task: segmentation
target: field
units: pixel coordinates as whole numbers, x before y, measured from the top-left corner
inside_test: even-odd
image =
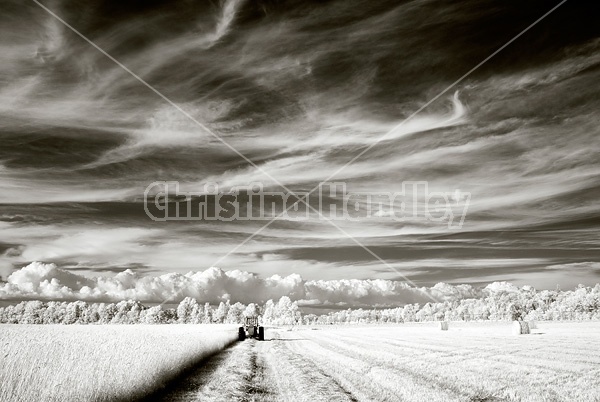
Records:
[[[0,401],[102,401],[127,400],[144,394],[181,374],[186,369],[196,364],[202,359],[222,350],[236,338],[235,327],[223,325],[137,325],[133,326],[121,325],[75,325],[71,326],[49,325],[5,325],[0,325]]]
[[[579,322],[543,323],[531,335],[512,336],[510,323],[450,323],[450,331],[440,331],[434,324],[410,324],[395,326],[368,326],[268,328],[264,343],[249,339],[235,344],[178,376],[178,361],[185,365],[224,346],[235,332],[235,328],[202,330],[202,326],[90,326],[52,327],[0,326],[4,356],[0,378],[3,388],[0,400],[27,400],[42,389],[44,397],[35,400],[58,400],[57,393],[68,396],[66,400],[97,400],[145,394],[156,381],[167,386],[163,390],[146,396],[145,400],[184,401],[510,401],[600,401],[600,322]],[[43,372],[55,373],[50,379],[43,379]],[[91,335],[103,336],[105,340],[94,339]],[[15,371],[23,376],[20,381]]]
[[[539,323],[539,328],[530,335],[513,336],[510,323],[450,323],[450,331],[440,331],[434,324],[421,324],[380,327],[319,327],[299,330],[269,329],[265,343],[249,340],[238,344],[201,367],[196,372],[172,385],[172,390],[155,398],[164,400],[203,401],[249,400],[256,401],[595,401],[600,399],[600,323]]]

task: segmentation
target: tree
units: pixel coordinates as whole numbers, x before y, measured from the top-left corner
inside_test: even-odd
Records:
[[[99,307],[98,312],[100,316],[100,323],[105,324],[111,323],[114,319],[118,312],[118,310],[117,306],[113,303],[110,303],[106,305],[103,304]]]
[[[200,304],[198,304],[194,306],[192,310],[192,314],[190,319],[191,321],[190,322],[194,324],[200,324],[204,322],[204,316],[205,312],[204,307]]]
[[[198,304],[196,300],[190,297],[185,297],[179,304],[176,311],[177,315],[177,321],[180,323],[189,323],[193,322],[194,315],[194,308],[197,314]]]
[[[224,323],[226,320],[228,311],[230,307],[229,301],[225,302],[227,303],[221,302],[220,302],[219,306],[215,312],[213,317],[213,321],[216,323]]]
[[[143,323],[150,324],[157,324],[161,323],[161,317],[162,307],[161,305],[157,305],[150,308],[144,311],[143,315],[139,318],[141,318]]]
[[[417,304],[408,304],[403,307],[402,316],[404,322],[412,322],[416,321],[416,313],[419,309],[419,305]]]
[[[265,304],[263,308],[263,314],[262,319],[265,324],[271,324],[275,322],[275,305],[273,301],[274,300],[269,299]]]
[[[123,324],[131,324],[135,323],[139,318],[139,312],[143,307],[139,301],[131,300],[125,300],[127,301],[122,301],[116,304],[117,312],[111,321],[112,323]]]
[[[282,296],[279,300],[275,309],[277,318],[276,320],[277,324],[284,325],[290,325],[294,323],[294,318],[291,313],[292,303],[290,298],[286,296]]]
[[[318,317],[314,314],[308,314],[303,317],[303,321],[304,325],[314,325],[316,322],[317,324]]]
[[[204,316],[203,323],[205,324],[209,324],[213,322],[213,312],[212,308],[208,302],[206,302],[204,306]]]
[[[27,301],[24,307],[22,316],[19,322],[25,324],[43,324],[43,316],[44,310],[46,306],[43,302],[39,301]]]
[[[132,324],[141,322],[140,316],[141,314],[146,308],[141,302],[137,301],[131,301],[129,304],[129,310],[127,314],[127,323],[131,323]]]
[[[243,314],[245,318],[246,317],[253,317],[258,316],[258,308],[256,304],[254,303],[250,303],[245,309]]]
[[[231,305],[229,310],[227,316],[226,322],[232,324],[239,324],[243,323],[243,314],[245,310],[246,306],[245,306],[241,303],[238,302],[232,305]]]
[[[294,301],[291,305],[289,311],[292,320],[292,324],[302,324],[302,320],[301,313],[299,309],[297,301]]]

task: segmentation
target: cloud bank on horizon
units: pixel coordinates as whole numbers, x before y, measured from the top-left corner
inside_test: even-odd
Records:
[[[266,222],[152,222],[145,214],[140,200],[147,185],[158,180],[178,180],[185,190],[197,191],[210,181],[225,189],[259,181],[276,190],[275,184],[36,5],[14,0],[4,0],[0,23],[0,277],[25,275],[35,260],[58,265],[61,273],[86,278],[125,278],[134,273],[140,284],[164,278],[183,278],[191,270],[205,270],[215,265],[228,272],[254,272],[262,277],[302,275],[304,298],[330,299],[306,284],[320,281],[408,279],[427,288],[439,282],[479,285],[503,281],[549,288],[598,283],[600,195],[600,101],[597,84],[600,78],[600,32],[591,3],[567,2],[448,93],[405,124],[404,119],[554,6],[545,0],[496,2],[491,0],[435,1],[363,1],[229,0],[222,2],[155,1],[146,3],[64,0],[47,1],[45,5],[293,191],[308,191],[368,146],[374,147],[333,179],[347,183],[349,191],[400,191],[403,181],[428,181],[431,191],[468,191],[472,196],[464,227],[459,230],[423,220],[335,222],[395,268],[392,272],[330,225],[313,216],[301,224],[280,219],[222,261],[218,261]],[[9,282],[1,286],[23,293],[24,281],[16,288]],[[96,279],[89,291],[107,292]],[[43,291],[56,292],[50,283]]]
[[[480,297],[487,291],[515,291],[518,287],[505,282],[496,282],[483,289],[478,289],[468,285],[452,285],[439,283],[432,287],[413,287],[401,281],[344,279],[338,280],[304,280],[298,273],[283,277],[278,275],[262,278],[253,273],[238,270],[226,271],[214,267],[203,271],[191,271],[185,274],[173,273],[156,276],[142,276],[129,269],[114,276],[104,276],[88,277],[58,268],[55,264],[34,262],[10,275],[6,283],[0,283],[0,299],[16,300],[23,299],[56,300],[83,300],[93,302],[121,301],[130,299],[155,303],[177,303],[187,296],[215,304],[227,300],[246,303],[257,302],[263,303],[270,299],[275,300],[287,296],[303,305],[331,306],[341,308],[351,306],[380,307],[437,301],[441,302]]]

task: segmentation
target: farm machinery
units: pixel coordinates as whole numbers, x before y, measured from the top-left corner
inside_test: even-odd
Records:
[[[264,341],[264,327],[260,326],[259,327],[258,316],[252,317],[245,317],[245,322],[243,327],[239,327],[238,336],[239,341],[244,341],[247,337],[254,338],[260,341]]]

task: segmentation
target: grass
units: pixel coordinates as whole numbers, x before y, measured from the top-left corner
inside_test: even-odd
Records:
[[[43,325],[0,325],[0,401],[76,401],[98,401],[127,400],[150,393],[201,360],[223,349],[238,337],[236,327],[225,325],[120,325],[103,326],[97,325],[77,326]]]
[[[600,322],[540,322],[530,335],[512,335],[511,323],[463,323],[451,322],[448,331],[440,331],[436,323],[377,326],[334,326],[282,328],[268,328],[266,342],[251,340],[239,343],[194,370],[178,384],[171,383],[165,391],[188,400],[217,401],[227,400],[272,402],[293,400],[298,402],[367,401],[485,402],[498,401],[549,402],[560,401],[600,401]],[[217,351],[236,338],[236,328],[229,326],[175,325],[149,326],[0,326],[0,400],[88,401],[125,400],[148,393],[207,355]]]
[[[512,336],[510,323],[497,324],[451,323],[448,331],[440,331],[434,324],[391,327],[331,328],[322,327],[319,331],[296,331],[296,335],[306,341],[285,343],[294,352],[314,362],[359,400],[463,401],[600,401],[600,352],[597,347],[600,340],[600,323],[596,322],[579,323],[539,323],[539,327],[529,335]]]

